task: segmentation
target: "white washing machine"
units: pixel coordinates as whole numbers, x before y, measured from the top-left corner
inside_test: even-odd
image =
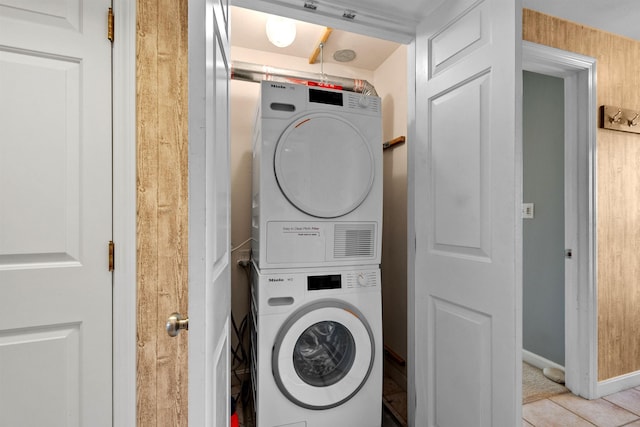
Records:
[[[263,81],[261,85],[261,96],[255,122],[253,148],[253,184],[252,217],[253,257],[260,269],[379,264],[381,252],[382,204],[382,144],[381,103],[379,97],[309,86]]]
[[[317,427],[340,426],[380,427],[382,411],[382,340],[380,273],[377,266],[347,267],[327,270],[286,272],[262,274],[254,268],[252,295],[253,326],[252,335],[252,369],[257,427]]]

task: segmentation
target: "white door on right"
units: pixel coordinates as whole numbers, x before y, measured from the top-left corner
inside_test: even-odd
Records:
[[[521,60],[521,3],[516,0],[452,0],[446,2],[418,26],[416,41],[416,142],[410,155],[415,239],[415,255],[412,265],[415,282],[414,314],[415,407],[409,409],[414,426],[446,426],[511,427],[521,424],[521,220],[518,207],[521,201]]]

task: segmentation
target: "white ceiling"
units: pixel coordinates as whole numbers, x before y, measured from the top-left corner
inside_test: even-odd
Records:
[[[640,40],[640,0],[523,0],[523,7],[531,9],[613,33]],[[325,27],[304,22],[297,21],[297,38],[291,46],[284,48],[275,47],[266,38],[265,30],[266,14],[233,6],[231,13],[231,45],[236,46],[304,58],[309,58],[318,44]],[[367,70],[375,70],[398,47],[396,43],[334,29],[324,47],[324,63],[336,62],[331,58],[335,51],[341,49],[353,49],[357,55],[355,60],[349,63],[350,66]],[[351,8],[359,13],[365,12],[379,16],[387,16],[398,22],[406,22],[408,27],[424,17],[445,0],[318,0],[318,2],[337,4],[345,8]]]
[[[304,58],[309,58],[317,47],[321,38],[325,31],[325,27],[296,20],[296,37],[292,45],[284,48],[279,48],[270,43],[267,38],[265,29],[267,14],[237,7],[232,7],[231,14],[231,45],[256,50]],[[378,68],[398,47],[398,43],[378,39],[334,29],[330,35],[323,49],[324,63],[336,63],[332,56],[334,52],[341,49],[353,49],[356,53],[356,58],[347,64],[353,67],[372,71]],[[320,55],[316,63],[320,63]]]

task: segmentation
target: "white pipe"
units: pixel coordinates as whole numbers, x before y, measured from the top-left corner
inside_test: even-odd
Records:
[[[306,84],[312,82],[349,91],[361,93],[364,95],[370,95],[377,96],[377,92],[372,84],[365,80],[346,78],[344,77],[297,71],[237,61],[233,61],[231,65],[231,78],[234,79],[253,82],[259,82],[263,80],[301,84]]]

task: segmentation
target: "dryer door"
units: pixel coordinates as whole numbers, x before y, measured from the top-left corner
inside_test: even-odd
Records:
[[[312,216],[324,218],[334,218],[347,214],[359,206],[366,198],[373,184],[374,178],[374,159],[368,142],[357,128],[351,123],[339,116],[327,113],[313,113],[304,116],[290,124],[278,141],[275,152],[274,167],[277,181],[286,198],[300,210]]]
[[[362,315],[355,307],[340,301],[327,300],[311,304],[294,313],[283,325],[277,336],[272,355],[272,368],[275,380],[279,388],[288,399],[299,406],[310,409],[326,409],[338,406],[347,401],[356,394],[366,382],[372,369],[374,360],[374,340],[371,329]]]

